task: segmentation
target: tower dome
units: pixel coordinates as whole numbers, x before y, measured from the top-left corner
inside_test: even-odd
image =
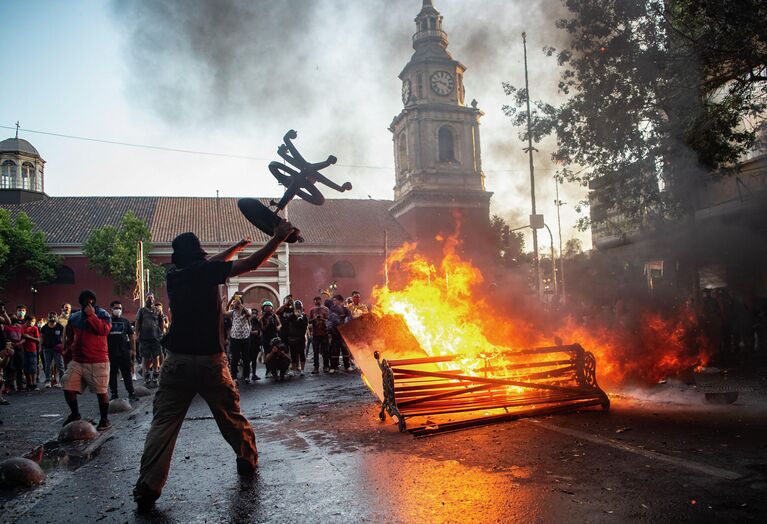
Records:
[[[45,196],[44,189],[44,166],[45,162],[35,147],[28,141],[17,136],[0,141],[0,202],[7,203],[19,202],[19,203],[38,199]]]

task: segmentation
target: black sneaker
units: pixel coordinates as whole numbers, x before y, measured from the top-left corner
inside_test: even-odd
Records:
[[[74,413],[69,415],[69,416],[65,421],[63,425],[65,426],[70,423],[76,421],[81,420],[81,416],[79,413],[75,414]]]
[[[96,427],[97,431],[104,431],[112,427],[112,425],[109,421],[108,419],[101,419]]]
[[[114,400],[118,400],[119,398],[119,396],[115,394],[110,397],[110,401]]]
[[[146,513],[151,512],[155,505],[156,500],[159,498],[159,494],[149,492],[148,490],[143,490],[136,487],[133,491],[134,500],[137,505],[137,509],[139,513]]]
[[[319,368],[314,368],[312,372],[310,373],[314,375],[319,374]]]
[[[252,380],[254,381],[261,380],[261,379],[257,374],[253,374],[252,376]]]
[[[135,393],[130,393],[128,399],[132,402],[137,402],[140,400],[139,397],[136,396]]]
[[[237,466],[237,474],[244,476],[252,476],[255,472],[255,466],[253,465],[245,459],[241,458],[237,458],[236,462]]]

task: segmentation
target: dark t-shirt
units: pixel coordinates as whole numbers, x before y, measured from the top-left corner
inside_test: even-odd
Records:
[[[138,312],[136,318],[137,326],[140,321],[140,327],[139,340],[147,342],[158,341],[162,338],[162,325],[164,316],[159,313],[155,308],[142,307]]]
[[[225,283],[230,274],[233,263],[221,261],[199,261],[180,269],[172,266],[167,273],[167,289],[173,321],[164,343],[171,352],[195,355],[217,354],[224,351],[224,334],[222,309],[218,286]]]
[[[114,356],[117,355],[125,355],[130,353],[130,337],[134,332],[134,328],[128,320],[122,317],[116,317],[112,316],[112,323],[110,332],[107,339],[109,353]]]
[[[54,348],[63,344],[64,326],[57,322],[53,327],[46,323],[40,330],[42,337],[42,348]]]
[[[264,341],[264,345],[268,346],[268,345],[273,338],[277,337],[277,316],[273,314],[264,314],[262,317],[262,341]]]

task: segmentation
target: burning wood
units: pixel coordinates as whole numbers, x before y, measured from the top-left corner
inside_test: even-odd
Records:
[[[441,432],[533,415],[570,411],[597,405],[609,410],[609,399],[596,382],[596,358],[577,344],[499,351],[475,354],[477,364],[467,371],[465,364],[468,355],[427,356],[401,319],[391,314],[382,317],[366,316],[342,327],[341,333],[369,385],[383,403],[379,418],[384,421],[386,413],[397,419],[401,431],[408,430],[417,435]],[[408,428],[407,419],[418,419],[421,424]],[[447,414],[453,415],[453,420],[440,420]],[[436,424],[431,421],[431,417],[441,417]]]

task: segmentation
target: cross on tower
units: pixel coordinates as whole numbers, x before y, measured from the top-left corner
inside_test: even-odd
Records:
[[[20,126],[20,122],[17,120],[16,124],[15,122],[16,130],[15,138],[18,139],[18,134]]]

